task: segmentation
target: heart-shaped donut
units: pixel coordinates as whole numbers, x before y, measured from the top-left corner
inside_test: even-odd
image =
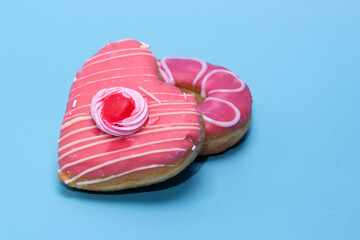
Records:
[[[202,121],[195,98],[190,94],[182,93],[178,88],[158,80],[158,62],[147,45],[130,39],[108,44],[86,62],[76,76],[71,88],[65,114],[61,128],[59,141],[58,158],[59,167],[58,176],[64,183],[72,187],[96,191],[111,191],[143,186],[163,181],[177,174],[193,161],[201,149],[205,133]]]

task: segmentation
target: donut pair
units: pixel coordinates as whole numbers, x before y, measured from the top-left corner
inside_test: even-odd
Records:
[[[247,85],[233,73],[222,67],[216,66],[197,59],[173,58],[165,58],[158,61],[151,51],[148,45],[131,39],[128,39],[108,44],[99,50],[95,55],[85,62],[72,84],[60,133],[58,155],[58,177],[66,184],[72,187],[94,191],[112,191],[149,185],[163,181],[179,173],[193,161],[198,154],[207,155],[221,152],[233,145],[244,135],[250,124],[252,98]],[[162,78],[159,82],[159,71]]]

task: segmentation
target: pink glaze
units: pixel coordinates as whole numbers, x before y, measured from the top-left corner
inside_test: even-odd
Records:
[[[148,115],[148,107],[147,103],[143,97],[140,93],[134,90],[128,88],[120,87],[113,87],[100,90],[93,98],[90,107],[92,116],[98,128],[103,131],[109,134],[116,136],[124,136],[129,135],[138,131],[143,125],[147,119]],[[106,119],[103,112],[104,106],[105,101],[104,100],[110,96],[114,96],[116,94],[122,94],[126,98],[131,99],[134,103],[134,108],[125,119],[121,119],[121,121],[115,122],[111,122]]]
[[[171,165],[188,151],[193,149],[196,142],[200,139],[201,121],[195,99],[189,95],[185,95],[177,88],[158,80],[157,73],[157,61],[149,49],[148,45],[140,43],[134,40],[125,40],[108,44],[84,64],[82,70],[78,72],[70,91],[67,107],[60,133],[58,156],[59,174],[68,173],[72,178],[64,183],[68,183],[76,181],[81,177],[91,178],[96,177],[105,177],[101,180],[76,182],[78,185],[91,184],[97,181],[103,181],[132,172],[152,168]],[[141,95],[148,107],[148,116],[146,121],[138,131],[130,135],[117,137],[106,133],[99,129],[92,117],[90,106],[93,98],[100,90],[120,87],[130,89]]]
[[[199,105],[199,109],[203,115],[205,122],[207,135],[214,134],[233,129],[245,123],[250,117],[252,105],[252,97],[248,87],[244,82],[233,73],[227,69],[222,67],[210,64],[198,59],[184,58],[164,58],[160,60],[161,65],[160,72],[163,80],[170,84],[187,88],[199,91],[204,102]]]

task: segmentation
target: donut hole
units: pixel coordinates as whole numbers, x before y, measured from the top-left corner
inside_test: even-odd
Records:
[[[201,96],[201,95],[200,91],[191,90],[191,89],[185,87],[179,86],[177,86],[181,91],[185,93],[192,94],[194,97],[198,105],[200,105],[204,100]]]
[[[200,89],[193,89],[193,86],[186,86],[186,83],[182,83],[182,86],[176,85],[175,86],[180,89],[183,93],[185,93],[193,95],[198,105],[199,105],[205,100],[201,97],[201,93]],[[158,75],[159,79],[160,80],[165,82],[162,76],[160,71],[158,71]]]

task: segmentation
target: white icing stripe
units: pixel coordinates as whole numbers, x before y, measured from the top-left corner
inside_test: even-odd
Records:
[[[185,103],[181,102],[176,102],[174,103],[168,103],[156,104],[152,104],[148,106],[151,107],[162,106],[167,105],[197,105],[196,103],[190,102]]]
[[[134,137],[152,133],[163,132],[163,131],[184,130],[201,130],[201,128],[199,127],[185,126],[187,127],[174,127],[162,128],[151,130],[149,130],[137,133],[131,135],[131,137]],[[112,138],[85,145],[71,150],[70,151],[65,153],[58,158],[58,162],[59,161],[70,154],[90,147],[110,142],[114,141],[119,140],[119,137],[112,137]],[[58,152],[62,151],[70,147],[83,142],[109,137],[111,135],[105,134],[104,135],[100,135],[98,136],[81,139],[68,144],[59,149]]]
[[[139,89],[146,94],[151,98],[160,104],[161,104],[160,100],[158,99],[152,94],[145,89],[139,86],[138,85],[138,89]]]
[[[157,111],[174,111],[178,110],[187,111],[194,111],[194,110],[193,108],[189,109],[183,108],[178,109],[180,108],[170,108],[166,109],[150,109],[150,112]]]
[[[78,164],[83,162],[88,161],[93,159],[110,155],[126,151],[128,151],[139,148],[147,146],[156,144],[169,142],[176,141],[181,141],[185,139],[183,138],[174,138],[170,139],[162,140],[149,142],[142,144],[141,144],[124,149],[117,150],[115,151],[107,152],[83,158],[73,162],[66,164],[60,169],[59,168],[58,172],[61,172],[67,168]]]
[[[68,148],[78,144],[84,142],[95,140],[101,139],[104,138],[108,138],[112,135],[105,134],[100,135],[86,138],[83,138],[76,141],[74,141],[58,149],[58,154],[62,151]],[[63,158],[66,153],[59,157],[58,161],[59,161]],[[110,138],[110,140],[117,140],[120,138]]]
[[[65,184],[68,184],[75,181],[79,178],[91,172],[110,165],[126,160],[140,157],[153,154],[168,152],[185,152],[188,150],[181,148],[170,148],[172,149],[168,149],[156,150],[150,151],[137,154],[133,154],[133,155],[120,158],[105,162],[94,167],[88,169],[75,176],[72,178],[65,181]]]
[[[80,88],[85,87],[83,86],[91,84],[95,83],[109,80],[118,79],[126,78],[131,77],[155,77],[157,80],[157,76],[152,74],[128,74],[130,75],[125,75],[112,77],[100,79],[93,81],[91,81],[83,83],[71,90],[71,92],[73,92]]]
[[[235,75],[235,74],[228,70],[221,69],[217,69],[208,73],[204,78],[201,84],[201,96],[202,98],[206,98],[206,87],[205,85],[207,81],[212,75],[220,72],[232,75],[235,79],[239,81],[241,85],[241,87],[236,89],[218,89],[210,91],[212,92],[238,92],[242,91],[245,87],[245,83]]]
[[[179,112],[176,112],[166,113],[152,114],[151,117],[159,116],[174,115],[183,114],[187,114],[200,115],[200,113],[195,111],[183,111]]]
[[[159,69],[161,78],[159,79],[161,80],[165,82],[166,82],[167,77],[168,79],[168,74],[160,68]],[[159,63],[161,64],[157,64],[161,66],[163,64]]]
[[[90,127],[86,127],[80,128],[75,131],[73,131],[66,135],[60,139],[59,138],[59,143],[64,139],[68,137],[71,135],[85,131],[92,129],[94,129],[98,127],[96,126],[92,126]],[[107,135],[102,135],[105,136]],[[69,136],[67,136],[68,134]]]
[[[150,56],[156,59],[154,55],[150,53],[131,53],[133,54],[119,55],[121,56],[110,57],[106,59],[93,62],[94,63],[90,63],[87,65],[82,67],[82,71],[83,70],[88,67],[93,65],[105,62],[111,60],[120,58],[124,58],[133,56],[137,56],[141,55],[146,56]]]
[[[224,89],[212,90],[208,92],[208,96],[209,95],[213,93],[221,92],[230,93],[238,93],[244,90],[245,86],[247,85],[243,85],[244,87],[240,87],[235,89]]]
[[[86,61],[85,62],[83,65],[85,66],[87,63],[99,57],[112,53],[128,51],[132,50],[143,51],[150,52],[150,50],[149,49],[135,48],[129,48],[125,49],[120,49],[111,51],[107,51],[107,52],[101,54],[97,54],[92,57]]]
[[[65,118],[67,115],[71,115],[72,113],[73,112],[83,108],[89,107],[90,109],[90,104],[86,105],[84,105],[80,107],[75,108],[65,114]],[[70,117],[76,116],[74,115]],[[66,117],[65,119],[67,119]]]
[[[193,87],[195,87],[195,86],[198,81],[207,70],[207,66],[206,62],[202,61],[204,60],[196,59],[190,59],[198,62],[201,64],[201,69],[195,78],[194,77],[193,83]]]
[[[168,126],[196,126],[200,128],[200,124],[196,123],[170,123],[168,124],[164,124],[151,126],[147,126],[143,127],[143,129],[156,128]]]
[[[79,81],[87,78],[92,76],[104,73],[108,73],[109,72],[122,70],[135,69],[153,69],[149,67],[144,67],[138,66],[140,67],[126,68],[117,68],[101,71],[100,71],[90,74],[84,76],[75,80],[75,81]]]
[[[217,121],[208,117],[203,114],[203,118],[207,121],[215,125],[222,127],[230,127],[235,125],[240,119],[241,115],[239,110],[232,103],[222,99],[211,97],[209,97],[205,99],[204,102],[207,101],[212,100],[224,103],[231,107],[234,111],[235,115],[233,120],[224,122]]]
[[[59,139],[59,143],[60,142],[66,138],[80,132],[86,131],[90,130],[95,129],[98,127],[96,126],[89,126],[91,127],[87,127],[76,130],[69,133]]]
[[[75,99],[84,94],[77,94],[76,96],[69,98],[69,101],[68,99],[67,104],[71,102]]]
[[[160,70],[162,77],[163,75],[164,81],[165,82],[169,84],[174,85],[175,85],[175,81],[173,76],[172,73],[168,67],[166,63],[166,59],[168,59],[169,58],[164,58],[160,60],[161,65],[164,69],[165,70],[164,72],[161,68]]]
[[[61,128],[59,129],[62,130],[63,130],[68,127],[78,122],[86,120],[90,120],[93,118],[90,116],[86,116],[84,117],[78,117],[63,124]]]
[[[161,95],[174,96],[183,97],[183,96],[182,92],[181,94],[171,93],[151,93],[154,95]]]
[[[71,115],[65,118],[62,122],[63,123],[68,122],[66,121],[70,121],[70,119],[71,119],[82,116],[87,116],[90,114],[86,113],[78,113],[80,114]]]
[[[175,100],[169,100],[163,99],[165,100],[161,100],[161,104],[166,103],[176,103],[187,104],[183,102],[185,101],[183,99]]]
[[[176,127],[162,128],[151,130],[140,132],[130,135],[133,136],[139,136],[151,133],[161,132],[165,131],[182,130],[201,130],[201,128],[199,127],[183,126],[185,127],[179,126],[181,127]]]
[[[167,60],[176,59],[174,60],[178,59],[190,61],[194,61],[200,63],[201,67],[200,71],[198,73],[194,79],[193,82],[193,86],[194,88],[196,84],[206,71],[207,71],[208,67],[206,62],[202,60],[198,59],[184,58],[176,58],[166,57],[160,60],[160,61],[165,71],[160,70],[161,73],[166,73],[166,75],[164,78],[165,82],[175,85],[176,83],[171,71],[168,66],[166,62]]]
[[[101,182],[108,181],[114,178],[120,177],[127,174],[138,171],[145,170],[153,168],[154,168],[167,166],[172,167],[176,165],[173,165],[157,164],[153,164],[153,165],[146,166],[133,169],[126,172],[115,175],[110,176],[105,178],[92,180],[87,181],[77,182],[76,184],[80,186],[84,185],[88,185],[97,183]]]
[[[140,48],[145,49],[150,49],[150,45],[149,45],[145,43],[141,42],[142,46],[141,44]]]

